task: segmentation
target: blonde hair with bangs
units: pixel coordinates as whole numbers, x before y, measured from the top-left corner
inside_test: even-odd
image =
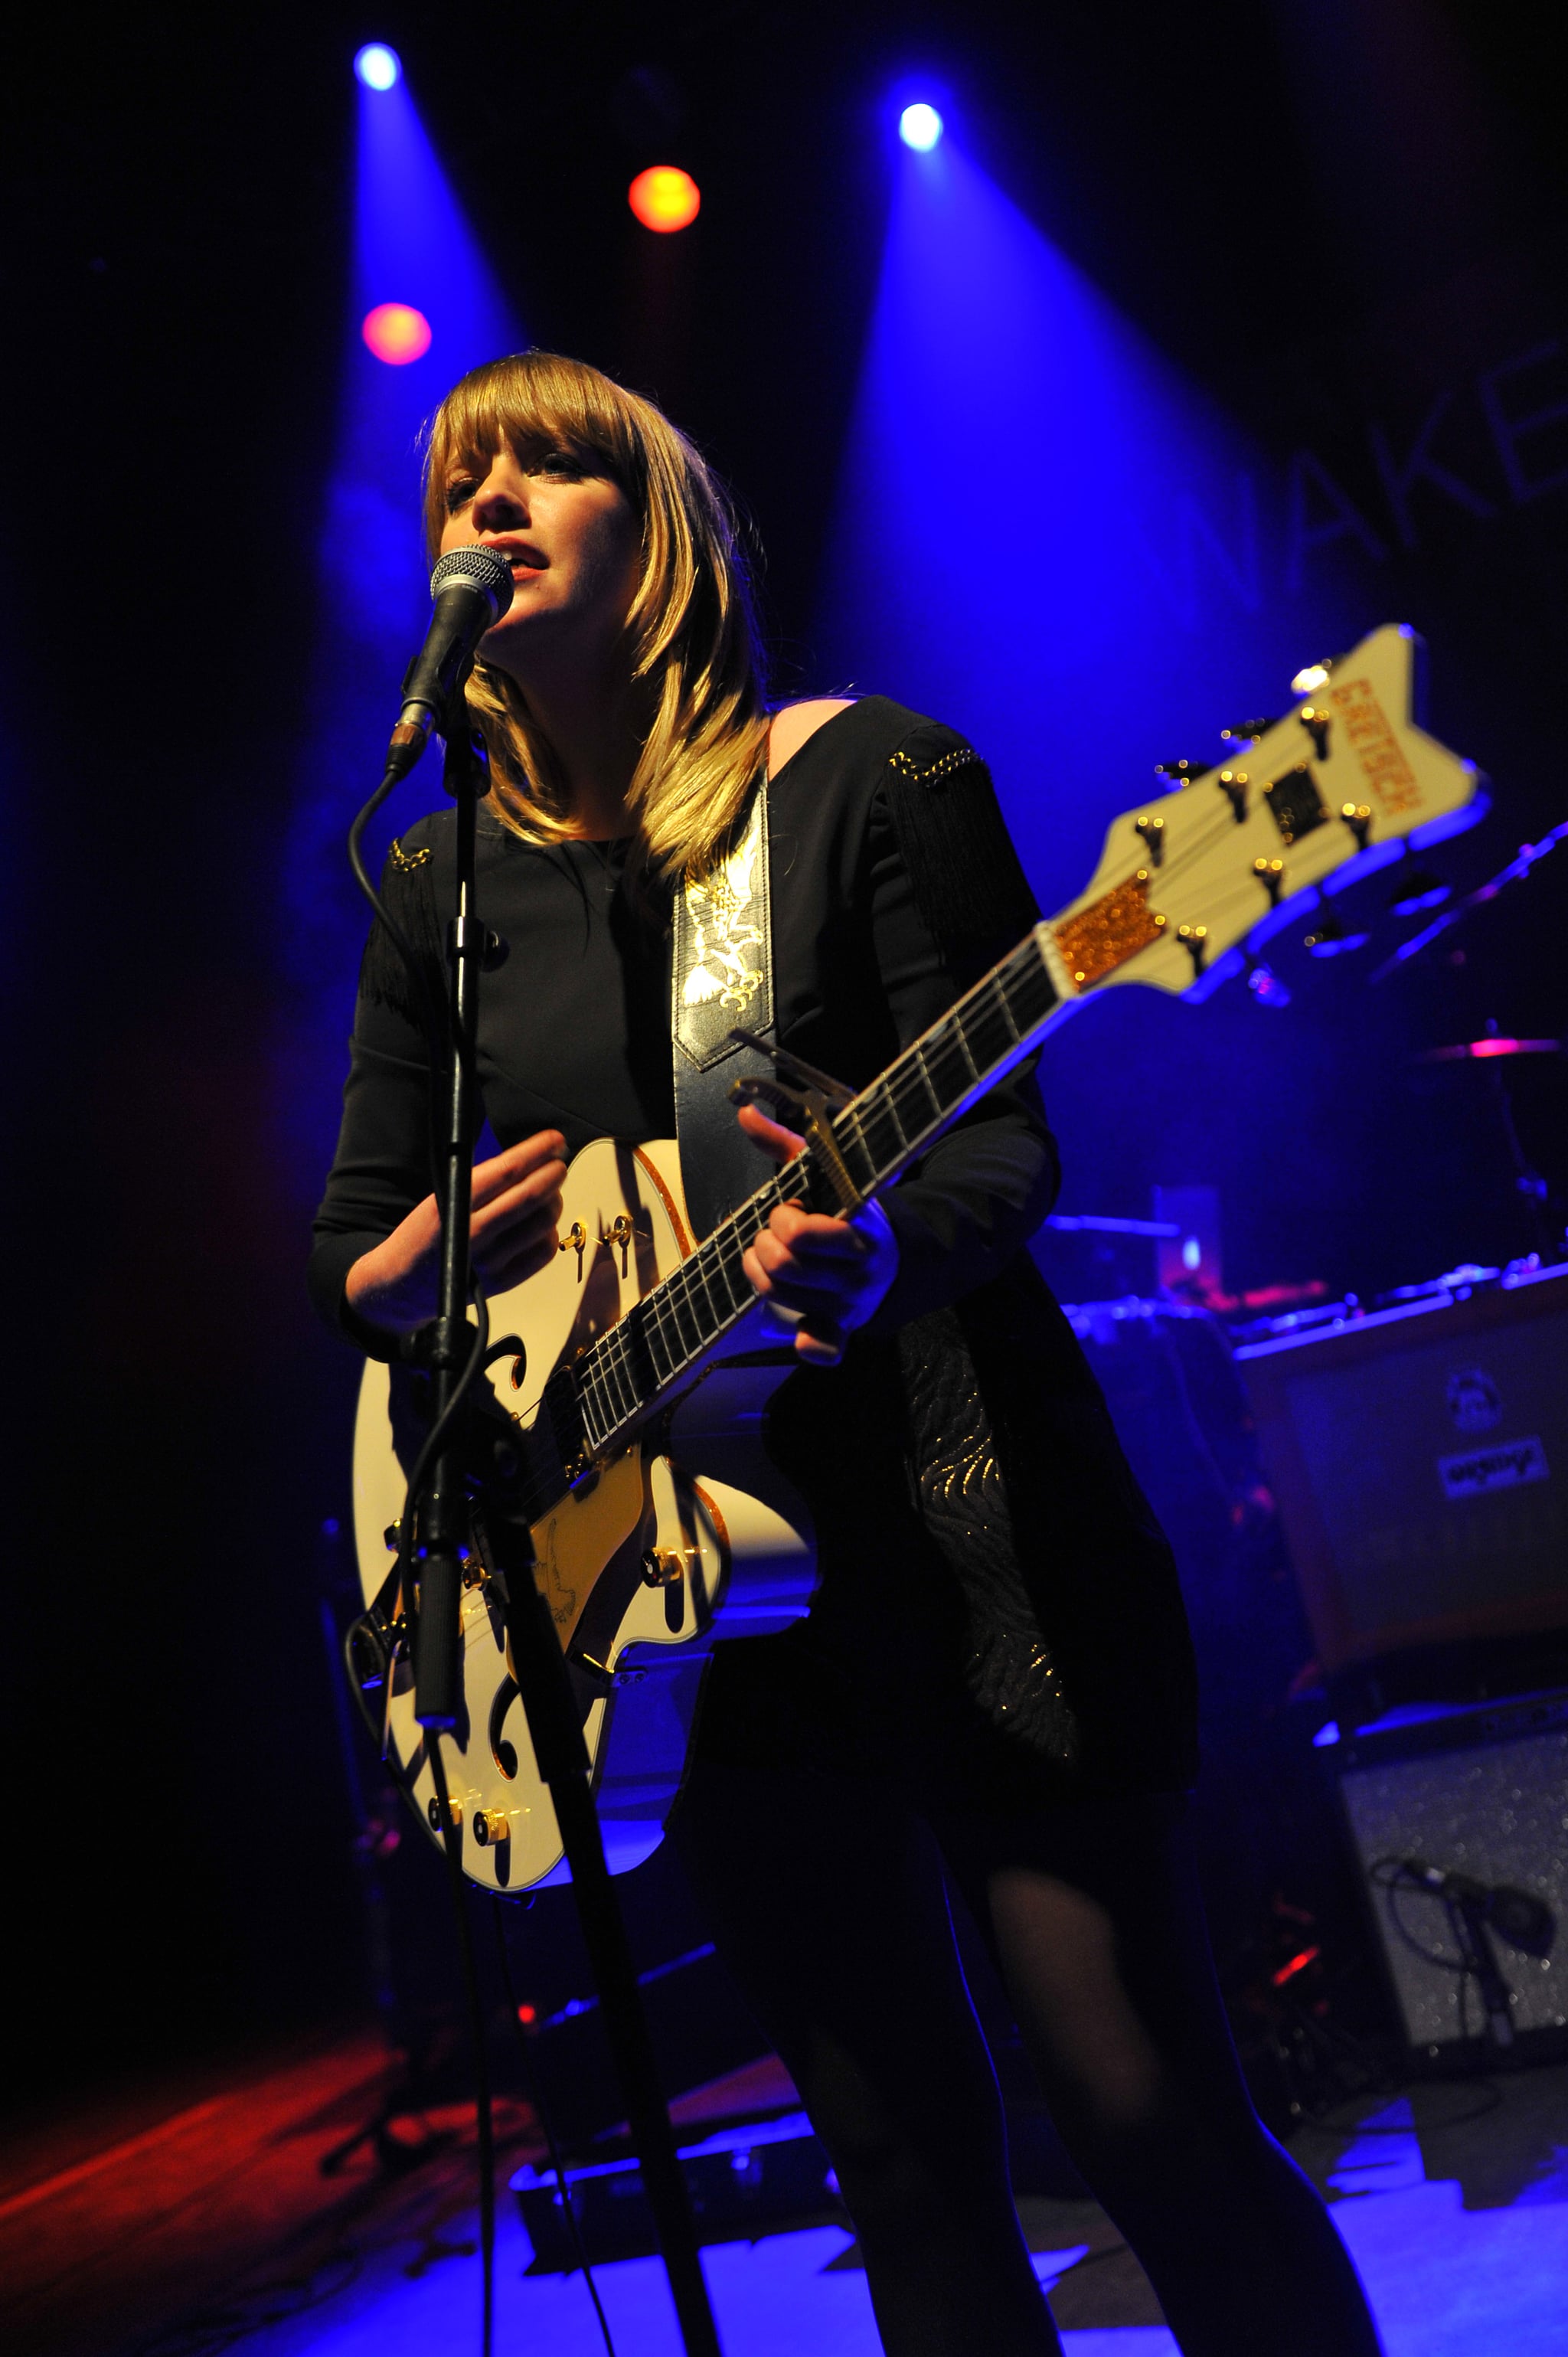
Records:
[[[765,759],[768,724],[748,578],[735,510],[701,456],[658,408],[585,363],[536,350],[488,362],[464,377],[441,404],[428,429],[423,489],[428,553],[435,556],[446,517],[446,484],[458,464],[485,462],[504,445],[521,459],[558,447],[620,487],[640,524],[643,565],[626,628],[630,676],[647,683],[653,715],[628,790],[641,860],[654,876],[699,875],[723,851]],[[493,802],[502,822],[526,840],[552,843],[573,834],[565,787],[554,752],[532,717],[522,688],[499,668],[475,663],[467,697],[489,752]]]

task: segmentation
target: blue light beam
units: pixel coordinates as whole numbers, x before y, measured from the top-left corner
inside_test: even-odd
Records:
[[[1021,851],[1047,909],[1075,895],[1093,868],[1107,820],[1153,787],[1153,763],[1182,754],[1205,759],[1220,726],[1273,680],[1280,691],[1307,656],[1358,634],[1328,567],[1289,603],[1276,594],[1278,562],[1262,466],[1240,432],[1094,288],[948,135],[927,153],[900,152],[883,264],[843,467],[814,638],[822,676],[881,689],[965,729],[990,758]]]
[[[429,618],[428,571],[419,522],[420,431],[446,392],[467,369],[523,344],[522,332],[488,267],[420,122],[404,81],[378,85],[360,74],[355,227],[337,443],[316,545],[318,593],[309,737],[291,830],[286,888],[291,963],[300,999],[283,1120],[295,1135],[304,1183],[316,1184],[330,1148],[336,1069],[366,920],[340,847],[351,815],[378,780],[404,666],[420,644]],[[364,344],[360,326],[369,311],[385,303],[413,307],[431,326],[429,349],[405,365],[388,366]],[[435,760],[394,801],[391,832],[441,798]]]
[[[1273,474],[1231,422],[1136,330],[966,156],[951,130],[934,151],[891,150],[896,184],[812,639],[821,684],[886,693],[963,730],[990,762],[1015,843],[1047,916],[1079,895],[1097,866],[1110,821],[1159,788],[1156,762],[1217,758],[1219,727],[1272,705],[1304,662],[1354,642],[1388,593],[1339,587],[1339,544],[1319,550],[1292,590],[1287,506]],[[1047,1098],[1070,1152],[1070,1206],[1130,1216],[1145,1211],[1150,1186],[1200,1179],[1221,1188],[1239,1265],[1277,1268],[1277,1229],[1344,1194],[1344,1109],[1357,1084],[1354,1054],[1377,1066],[1363,1017],[1354,1043],[1304,1042],[1322,990],[1265,1017],[1255,994],[1232,987],[1199,1009],[1154,992],[1117,990],[1051,1044]]]

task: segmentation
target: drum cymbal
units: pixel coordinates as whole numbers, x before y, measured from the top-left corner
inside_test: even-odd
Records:
[[[1473,1059],[1486,1059],[1531,1054],[1558,1054],[1563,1052],[1563,1042],[1553,1039],[1523,1039],[1497,1035],[1488,1035],[1477,1040],[1440,1047],[1420,1052],[1412,1060],[1430,1063]]]

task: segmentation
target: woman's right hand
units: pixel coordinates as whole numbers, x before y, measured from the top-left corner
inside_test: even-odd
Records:
[[[522,1140],[474,1169],[470,1246],[473,1266],[488,1295],[503,1293],[547,1265],[555,1252],[565,1168],[565,1141],[560,1133],[547,1130]],[[437,1315],[441,1225],[433,1194],[416,1206],[390,1235],[351,1265],[345,1289],[349,1307],[371,1324],[399,1333],[411,1333]]]

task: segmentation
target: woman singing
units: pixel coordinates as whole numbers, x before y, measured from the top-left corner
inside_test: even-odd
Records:
[[[1024,1248],[1054,1198],[1058,1160],[1031,1073],[1004,1083],[854,1222],[777,1209],[745,1266],[801,1362],[776,1398],[768,1441],[814,1511],[821,1582],[809,1618],[782,1635],[716,1647],[688,1784],[671,1827],[731,1969],[800,2089],[853,2216],[889,2357],[1041,2357],[1060,2348],[1010,2199],[1001,2104],[953,1945],[945,1882],[956,1885],[991,1946],[1058,2127],[1081,2172],[1145,2266],[1186,2357],[1372,2357],[1379,2344],[1354,2274],[1326,2211],[1250,2105],[1217,1991],[1183,1815],[1196,1765],[1191,1654],[1171,1554],[1126,1466],[1092,1375]],[[669,962],[672,896],[732,845],[766,774],[778,1040],[859,1090],[1025,932],[1036,913],[979,757],[955,734],[878,695],[767,708],[733,515],[699,457],[658,411],[585,365],[535,351],[475,371],[443,403],[431,434],[424,519],[431,554],[481,541],[509,562],[514,598],[482,643],[467,697],[489,748],[492,790],[479,814],[478,906],[511,948],[481,993],[478,1066],[499,1154],[474,1173],[473,1262],[491,1294],[537,1272],[553,1253],[565,1161],[593,1138],[675,1135]],[[427,1050],[400,963],[379,930],[366,952],[340,1143],[317,1224],[312,1283],[323,1312],[368,1351],[389,1358],[435,1312],[438,1226],[429,1165]],[[394,846],[383,887],[440,974],[438,913],[450,903],[453,814],[442,812]],[[757,1186],[800,1141],[748,1108]]]

